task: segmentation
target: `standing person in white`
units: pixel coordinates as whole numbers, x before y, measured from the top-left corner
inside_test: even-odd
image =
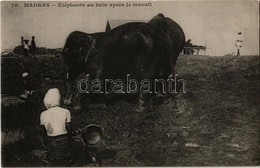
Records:
[[[242,32],[238,32],[237,41],[236,39],[235,45],[237,48],[237,56],[240,56],[240,50],[242,46]]]

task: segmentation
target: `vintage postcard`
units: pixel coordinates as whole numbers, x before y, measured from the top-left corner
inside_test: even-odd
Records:
[[[1,1],[1,167],[41,167],[45,166],[72,167],[85,167],[102,166],[106,167],[187,166],[260,166],[260,161],[259,52],[259,0],[243,1],[218,1],[205,0],[201,1]]]

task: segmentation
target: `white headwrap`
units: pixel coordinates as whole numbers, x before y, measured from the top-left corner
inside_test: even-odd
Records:
[[[58,89],[56,88],[51,88],[53,89],[49,89],[45,96],[43,102],[44,100],[44,104],[47,109],[61,105],[60,104],[60,93]]]

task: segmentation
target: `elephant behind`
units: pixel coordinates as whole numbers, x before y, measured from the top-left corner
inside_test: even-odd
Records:
[[[151,19],[148,23],[153,25],[159,28],[165,32],[169,37],[171,41],[172,45],[171,50],[171,62],[173,67],[176,65],[177,59],[182,50],[183,47],[185,43],[185,35],[182,29],[176,22],[160,13]],[[174,70],[175,72],[175,68],[173,68]]]

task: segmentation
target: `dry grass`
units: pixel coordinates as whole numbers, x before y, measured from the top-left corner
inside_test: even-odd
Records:
[[[25,130],[20,129],[16,129],[14,130],[8,130],[1,132],[1,136],[2,142],[1,141],[2,146],[9,145],[11,145],[9,144],[13,145],[17,143],[25,138]]]
[[[188,57],[182,56],[177,63],[177,69],[179,76],[187,81],[187,93],[176,95],[177,109],[167,105],[156,105],[154,111],[149,113],[134,113],[133,108],[133,103],[122,100],[108,104],[83,101],[83,110],[79,112],[71,109],[74,127],[80,127],[90,123],[97,123],[105,128],[105,138],[103,145],[99,146],[100,156],[104,166],[247,166],[254,166],[259,165],[260,159],[259,153],[260,149],[259,142],[260,138],[259,93],[259,56],[237,57],[233,56],[215,57],[192,56]],[[26,141],[21,141],[20,147],[26,146],[26,148],[17,148],[11,153],[3,153],[6,157],[23,153],[22,158],[14,165],[40,165],[34,160],[28,159],[32,149],[37,148],[39,137],[37,130],[39,113],[44,109],[38,104],[5,106],[2,110],[2,129],[21,128],[28,130],[31,139],[25,136]],[[57,58],[45,58],[34,61],[27,61],[33,75],[37,78],[39,90],[43,92],[50,87],[59,87],[64,95],[64,85],[60,82],[52,82],[50,86],[42,84],[45,77],[61,80],[62,73],[61,68],[61,60]],[[18,85],[12,84],[19,82],[18,76],[23,70],[19,67],[21,62],[25,65],[24,60],[2,60],[2,76],[8,84],[4,86],[6,93]],[[15,158],[2,160],[7,166],[12,166]],[[19,87],[16,91],[11,93],[18,93]],[[14,71],[13,67],[18,67]],[[25,153],[29,154],[25,158]],[[110,152],[106,153],[105,149]]]

